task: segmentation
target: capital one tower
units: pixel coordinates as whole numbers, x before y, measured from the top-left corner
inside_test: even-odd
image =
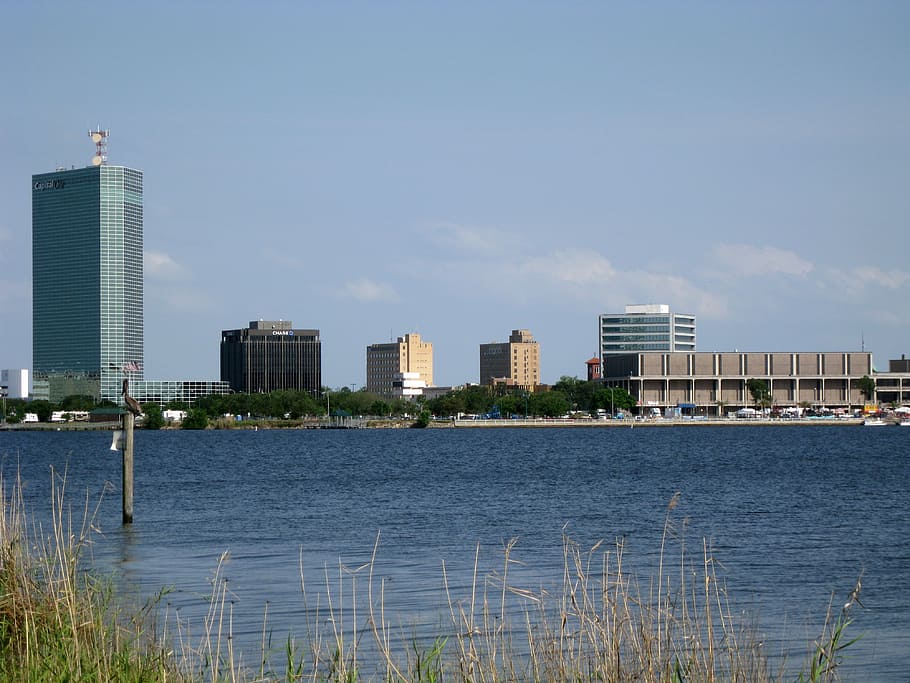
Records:
[[[143,314],[143,176],[140,170],[106,164],[102,143],[107,131],[90,132],[99,149],[90,167],[32,175],[33,345],[33,365],[35,396],[57,401],[68,395],[77,394],[119,402],[122,378],[143,379],[144,355]]]

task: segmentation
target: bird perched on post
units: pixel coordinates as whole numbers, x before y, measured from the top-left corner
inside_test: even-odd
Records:
[[[138,402],[128,394],[128,379],[124,379],[123,382],[122,395],[127,408],[130,412],[136,416],[140,415],[142,411]]]

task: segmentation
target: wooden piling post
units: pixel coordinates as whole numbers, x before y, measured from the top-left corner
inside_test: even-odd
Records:
[[[127,410],[124,415],[125,439],[122,454],[122,503],[123,513],[122,520],[124,525],[133,523],[133,460],[134,438],[134,424],[135,416]]]

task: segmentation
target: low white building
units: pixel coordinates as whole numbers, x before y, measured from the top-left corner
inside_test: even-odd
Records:
[[[51,422],[87,421],[89,420],[89,415],[88,411],[60,410],[62,411],[53,411],[51,417]]]
[[[427,382],[421,378],[421,373],[417,372],[401,372],[395,374],[392,386],[392,397],[411,399],[423,395],[424,391],[427,387]]]
[[[0,371],[0,394],[4,395],[9,398],[28,398],[31,392],[30,379],[30,373],[28,369],[4,369]]]

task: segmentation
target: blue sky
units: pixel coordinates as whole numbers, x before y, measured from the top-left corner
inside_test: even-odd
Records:
[[[910,76],[910,4],[903,2],[478,3],[230,2],[193,3],[5,2],[0,29],[0,367],[31,366],[30,175],[60,166],[89,165],[94,148],[85,131],[98,125],[111,130],[108,162],[144,170],[146,377],[152,379],[217,379],[220,332],[260,318],[281,318],[322,330],[324,384],[337,388],[365,383],[365,346],[415,330],[434,344],[437,385],[478,381],[478,344],[505,340],[513,328],[529,328],[541,344],[542,381],[584,374],[584,362],[597,352],[597,316],[632,303],[661,303],[698,316],[698,350],[872,351],[879,368],[910,350]]]

